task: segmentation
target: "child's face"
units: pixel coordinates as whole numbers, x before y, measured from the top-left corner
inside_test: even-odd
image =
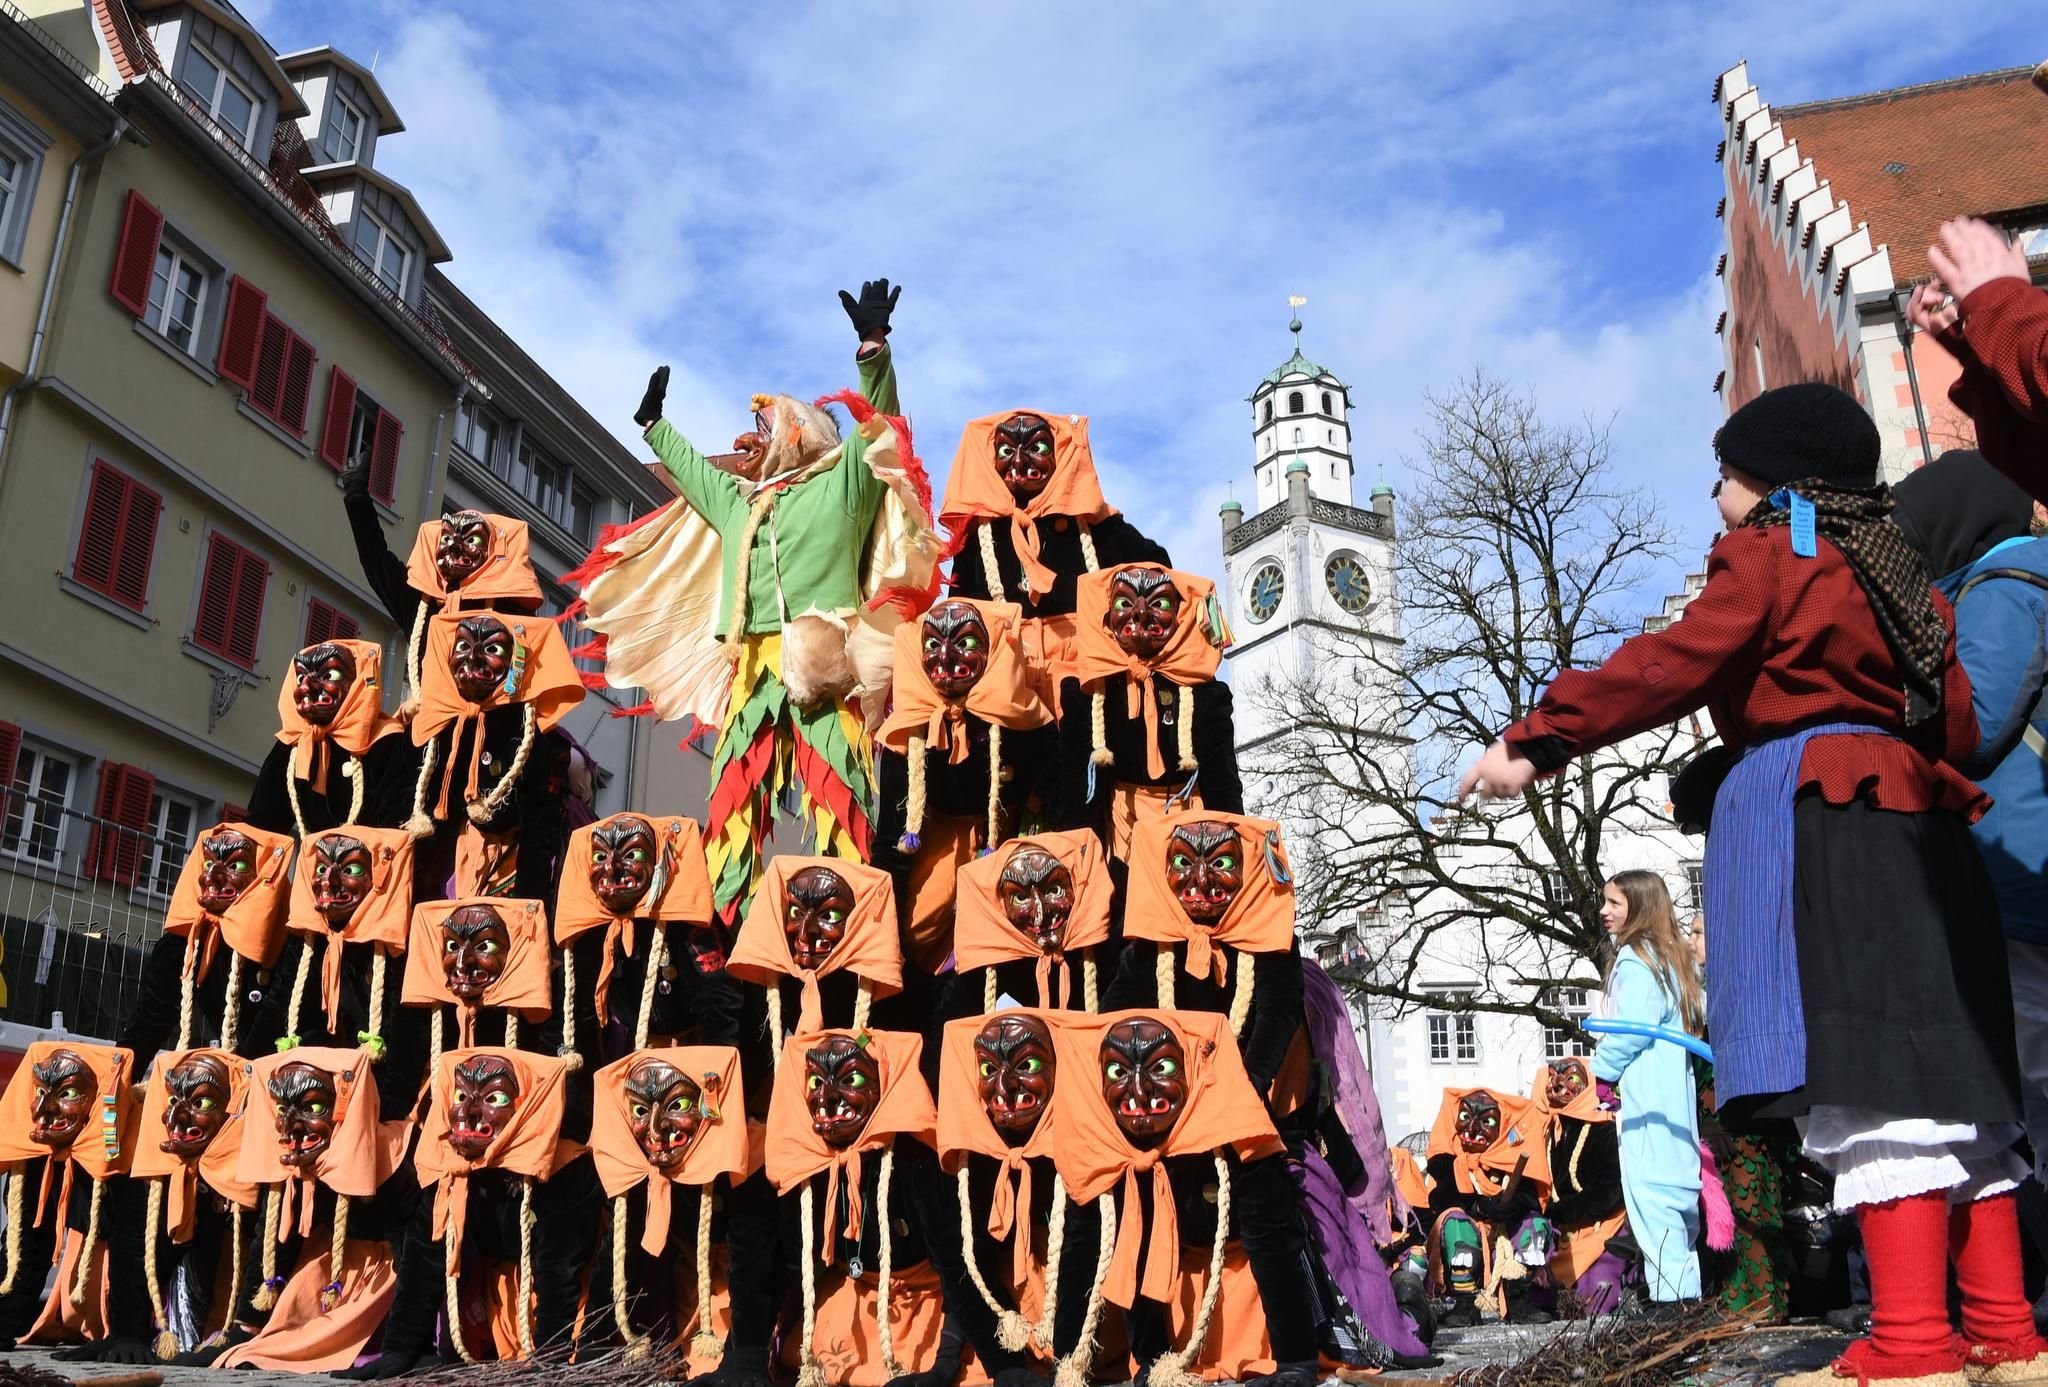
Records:
[[[1723,465],[1713,492],[1724,527],[1733,530],[1768,493],[1756,480],[1741,472]]]
[[[1628,902],[1620,888],[1611,882],[1604,887],[1599,918],[1604,928],[1612,936],[1626,923],[1628,916]]]

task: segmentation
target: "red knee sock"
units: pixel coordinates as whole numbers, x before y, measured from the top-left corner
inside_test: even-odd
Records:
[[[2026,1358],[2042,1350],[2022,1283],[2022,1257],[2015,1194],[2009,1192],[1955,1206],[1949,1217],[1949,1245],[1961,1294],[1964,1334],[1971,1344],[2009,1349]]]
[[[1947,1311],[1947,1259],[1943,1254],[1948,1239],[1949,1211],[1945,1192],[1931,1192],[1856,1209],[1868,1264],[1873,1309],[1869,1348],[1858,1356],[1872,1376],[1917,1376],[1958,1370],[1962,1358]]]

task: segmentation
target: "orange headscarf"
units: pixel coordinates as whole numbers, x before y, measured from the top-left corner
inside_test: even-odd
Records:
[[[553,929],[555,944],[566,947],[586,931],[601,926],[606,927],[606,943],[594,994],[599,1023],[609,1023],[609,987],[618,946],[630,957],[635,947],[634,920],[707,924],[714,914],[700,826],[695,820],[681,815],[661,816],[629,810],[578,828],[570,836],[559,874]],[[653,831],[658,862],[647,896],[626,916],[613,916],[599,900],[589,881],[594,832],[628,818],[643,820]]]
[[[495,1169],[535,1179],[547,1179],[581,1152],[581,1144],[561,1138],[569,1061],[501,1047],[477,1047],[444,1052],[429,1079],[431,1095],[412,1161],[422,1187],[433,1189],[432,1236],[445,1241],[445,1266],[449,1276],[457,1273],[466,1219],[469,1176],[480,1169]],[[516,1076],[520,1091],[513,1110],[480,1158],[472,1162],[461,1156],[446,1139],[449,1130],[447,1110],[457,1066],[484,1057],[505,1060]]]
[[[783,976],[798,978],[803,989],[797,1032],[815,1031],[823,1025],[818,979],[834,972],[849,971],[868,984],[874,997],[886,996],[901,991],[903,963],[897,925],[893,882],[888,873],[856,861],[825,857],[778,856],[766,864],[761,882],[745,916],[727,964],[729,974],[746,982],[774,988]],[[799,969],[791,956],[783,925],[789,879],[810,867],[824,867],[844,878],[854,894],[854,903],[841,938],[821,968],[809,971]]]
[[[420,705],[410,726],[413,745],[426,746],[443,730],[454,729],[434,817],[446,818],[454,768],[454,752],[464,723],[499,708],[531,705],[537,732],[551,730],[587,693],[554,618],[505,612],[447,611],[434,615],[429,622],[419,686]],[[468,703],[456,687],[449,665],[458,624],[481,615],[494,615],[512,635],[515,645],[512,672],[517,677],[510,692],[501,684],[481,703]],[[474,736],[466,784],[467,798],[477,799],[484,738]]]
[[[339,1025],[340,975],[344,943],[368,943],[377,946],[388,958],[405,952],[413,892],[413,839],[405,830],[351,826],[308,835],[291,893],[287,928],[302,935],[308,948],[317,940],[323,943],[321,993],[327,1030],[331,1035]],[[325,917],[317,910],[313,893],[313,862],[318,841],[334,836],[353,838],[363,843],[373,858],[370,890],[336,940]],[[380,1019],[371,1017],[373,1029]]]
[[[1105,501],[1093,462],[1086,416],[1013,410],[974,419],[967,424],[949,476],[939,519],[957,536],[975,519],[1009,519],[1013,544],[1031,594],[1041,597],[1051,589],[1055,575],[1040,559],[1036,522],[1045,517],[1066,516],[1085,524],[1096,524],[1118,512]],[[1038,414],[1049,425],[1055,440],[1054,470],[1046,487],[1021,508],[1001,476],[995,457],[996,427],[1019,412]],[[999,574],[986,575],[992,592],[1001,579]]]
[[[1295,939],[1295,893],[1291,870],[1276,822],[1245,815],[1190,809],[1140,823],[1132,835],[1125,934],[1129,937],[1187,945],[1185,968],[1192,977],[1208,976],[1222,984],[1228,966],[1211,945],[1222,942],[1241,953],[1276,953],[1288,951]],[[1167,880],[1167,851],[1174,828],[1197,821],[1224,822],[1236,829],[1243,851],[1243,886],[1220,920],[1213,928],[1197,925],[1187,915]]]
[[[157,1058],[142,1098],[140,1128],[129,1173],[136,1178],[167,1177],[167,1224],[174,1242],[188,1241],[192,1235],[198,1203],[196,1196],[200,1180],[222,1197],[247,1209],[258,1206],[258,1189],[235,1178],[243,1142],[249,1060],[215,1047],[161,1053]],[[187,1061],[203,1055],[217,1060],[227,1072],[229,1092],[222,1124],[204,1151],[194,1159],[163,1151],[169,1102],[168,1073]]]
[[[276,962],[284,942],[289,888],[288,872],[296,844],[291,835],[261,830],[246,822],[216,824],[197,836],[176,884],[165,917],[163,933],[186,936],[184,976],[197,982],[208,974],[220,941],[224,938],[233,953],[267,968]],[[243,834],[256,848],[254,880],[224,915],[214,916],[200,908],[199,882],[204,860],[203,845],[215,835],[227,831]]]
[[[1562,1117],[1584,1122],[1613,1122],[1616,1114],[1601,1107],[1590,1061],[1584,1058],[1574,1057],[1583,1066],[1588,1083],[1565,1107],[1553,1107],[1548,1096],[1548,1086],[1551,1064],[1547,1062],[1538,1067],[1531,1090],[1530,1101],[1547,1130],[1554,1130],[1554,1119]]]
[[[1395,1191],[1411,1210],[1425,1214],[1429,1204],[1429,1189],[1426,1175],[1408,1147],[1396,1145],[1388,1149]]]
[[[245,1185],[281,1185],[283,1202],[278,1241],[284,1241],[294,1229],[302,1237],[311,1233],[317,1184],[351,1198],[372,1196],[393,1170],[402,1153],[409,1126],[403,1120],[380,1124],[378,1090],[367,1051],[334,1047],[299,1047],[244,1063],[246,1082],[241,1120],[245,1131],[235,1178]],[[333,1075],[336,1099],[330,1144],[316,1156],[310,1168],[287,1168],[280,1159],[276,1136],[277,1108],[267,1086],[279,1068],[300,1062]]]
[[[898,1135],[909,1135],[929,1146],[935,1144],[936,1111],[919,1067],[922,1039],[911,1033],[872,1031],[862,1035],[843,1030],[800,1032],[784,1045],[771,1099],[764,1150],[765,1172],[781,1194],[790,1194],[819,1173],[828,1174],[823,1262],[835,1262],[838,1229],[832,1215],[842,1183],[847,1195],[846,1236],[859,1241],[862,1226],[861,1157],[866,1151],[887,1149]],[[805,1083],[804,1055],[831,1035],[844,1035],[862,1044],[876,1060],[881,1093],[862,1135],[842,1150],[828,1146],[812,1127]]]
[[[490,536],[485,563],[452,593],[445,587],[435,560],[442,532],[442,522],[437,519],[421,524],[407,563],[408,584],[431,603],[440,602],[445,610],[454,610],[461,602],[530,602],[537,608],[544,598],[530,560],[529,524],[495,514],[485,514]]]
[[[288,773],[311,784],[316,793],[326,794],[331,747],[337,745],[359,759],[379,738],[402,730],[400,721],[383,713],[380,647],[371,641],[347,639],[320,643],[342,647],[354,658],[356,674],[333,719],[323,727],[307,722],[298,711],[295,696],[296,679],[289,674],[281,680],[279,699],[280,730],[276,739],[295,748]]]
[[[1216,1013],[1141,1008],[1091,1017],[1067,1013],[1055,1031],[1061,1092],[1054,1160],[1072,1200],[1085,1204],[1122,1185],[1120,1223],[1104,1295],[1127,1309],[1136,1295],[1171,1304],[1179,1265],[1178,1217],[1165,1160],[1176,1156],[1208,1154],[1228,1145],[1246,1160],[1278,1151],[1282,1145],[1264,1104],[1250,1083],[1226,1016]],[[1106,1033],[1121,1022],[1142,1018],[1155,1019],[1179,1036],[1186,1059],[1187,1100],[1176,1125],[1159,1148],[1142,1151],[1129,1145],[1101,1091],[1099,1048]],[[1139,1177],[1151,1173],[1154,1198],[1151,1226],[1144,1228]],[[1145,1273],[1140,1284],[1138,1266],[1141,1244],[1145,1251]]]
[[[53,1178],[62,1170],[57,1208],[60,1221],[67,1209],[75,1170],[82,1168],[88,1176],[100,1180],[128,1171],[137,1128],[134,1088],[134,1058],[131,1050],[60,1039],[31,1042],[0,1097],[0,1164],[15,1165],[40,1157],[47,1157],[32,1226],[42,1226]],[[76,1054],[86,1065],[96,1092],[92,1115],[69,1147],[59,1151],[31,1142],[35,1088],[34,1067],[60,1050]],[[59,1254],[66,1241],[60,1236],[57,1240]]]
[[[949,598],[941,600],[976,608],[988,632],[989,648],[985,674],[962,699],[948,700],[931,684],[922,659],[922,619],[906,620],[896,631],[892,710],[878,733],[877,741],[895,752],[907,753],[912,736],[922,732],[928,748],[948,750],[950,764],[966,761],[969,751],[965,720],[970,716],[1014,730],[1028,730],[1048,724],[1053,718],[1033,688],[1018,636],[1021,611],[1014,604]]]
[[[615,1198],[644,1183],[647,1191],[647,1211],[640,1246],[652,1257],[664,1253],[670,1228],[672,1186],[709,1186],[722,1175],[735,1184],[751,1174],[754,1163],[746,1118],[739,1052],[731,1046],[693,1046],[638,1050],[596,1072],[590,1149],[606,1195]],[[699,1085],[707,1115],[683,1161],[673,1171],[659,1171],[649,1162],[633,1134],[625,1084],[631,1068],[644,1059],[660,1059]]]
[[[1001,1165],[986,1226],[992,1239],[1011,1242],[1013,1282],[1021,1285],[1030,1275],[1032,1255],[1032,1158],[1052,1157],[1056,1138],[1055,1117],[1060,1110],[1059,1079],[1056,1074],[1054,1097],[1029,1137],[1019,1148],[1009,1146],[990,1120],[980,1096],[975,1037],[996,1017],[1031,1017],[1044,1023],[1055,1038],[1068,1013],[1046,1009],[1010,1009],[991,1016],[965,1017],[948,1022],[943,1031],[938,1110],[937,1149],[946,1171],[955,1172],[970,1153],[985,1156]]]
[[[1230,636],[1214,612],[1214,584],[1205,578],[1151,563],[1127,563],[1080,576],[1077,584],[1074,674],[1086,692],[1106,691],[1116,676],[1125,677],[1127,718],[1144,721],[1149,776],[1156,780],[1167,770],[1159,748],[1158,709],[1148,681],[1155,674],[1178,686],[1190,687],[1214,680]],[[1182,597],[1175,630],[1159,655],[1147,663],[1124,652],[1106,625],[1115,574],[1134,568],[1166,573]]]
[[[956,878],[954,955],[957,970],[996,966],[1011,961],[1030,960],[1036,964],[1039,1002],[1042,1007],[1073,1006],[1072,968],[1068,959],[1108,939],[1114,884],[1107,871],[1101,841],[1092,830],[1041,833],[1012,839],[960,868]],[[1004,867],[1017,852],[1032,847],[1059,859],[1073,878],[1075,894],[1060,954],[1045,954],[1031,939],[1010,924],[997,890]],[[1057,1003],[1052,985],[1054,967],[1061,973]]]
[[[1452,1155],[1457,1187],[1461,1193],[1491,1195],[1501,1192],[1519,1169],[1522,1178],[1547,1187],[1550,1179],[1545,1119],[1533,1100],[1481,1087],[1447,1088],[1430,1134],[1427,1156]],[[1460,1100],[1472,1094],[1486,1094],[1500,1106],[1502,1127],[1492,1147],[1480,1153],[1466,1153],[1456,1135],[1456,1120]]]
[[[494,907],[506,927],[509,941],[505,965],[478,1005],[514,1011],[525,1021],[542,1021],[552,1013],[548,924],[541,901],[499,897],[467,897],[420,904],[412,913],[401,1002],[407,1005],[449,1005],[457,1008],[460,1046],[473,1046],[476,1007],[465,1005],[449,991],[441,962],[444,951],[442,923],[456,911],[473,905]]]

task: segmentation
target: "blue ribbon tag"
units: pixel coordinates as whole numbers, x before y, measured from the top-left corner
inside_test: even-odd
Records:
[[[1780,489],[1771,496],[1773,506],[1780,508],[1790,507],[1791,546],[1795,555],[1804,558],[1817,557],[1816,524],[1816,512],[1813,504],[1809,499],[1785,489]]]

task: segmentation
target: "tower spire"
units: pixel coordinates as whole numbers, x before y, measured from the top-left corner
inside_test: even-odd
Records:
[[[1294,350],[1296,355],[1300,355],[1300,336],[1303,326],[1297,310],[1308,302],[1304,296],[1289,295],[1288,303],[1292,311],[1289,328],[1294,338]]]

